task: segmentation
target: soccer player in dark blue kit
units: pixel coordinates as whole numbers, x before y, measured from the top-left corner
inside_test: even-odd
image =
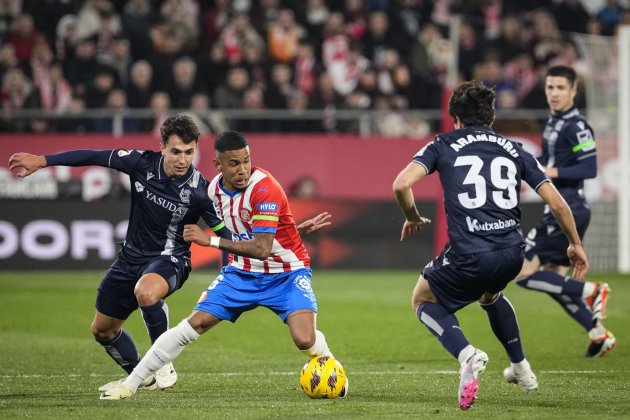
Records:
[[[584,194],[584,180],[597,175],[596,145],[593,131],[574,104],[577,87],[577,74],[570,66],[553,66],[548,69],[545,80],[545,91],[551,114],[543,131],[542,155],[538,158],[548,176],[572,209],[579,235],[583,238],[589,224],[591,211]],[[601,357],[616,346],[616,338],[602,324],[609,292],[608,284],[604,283],[578,281],[567,276],[570,264],[565,252],[568,242],[546,207],[542,220],[527,234],[526,243],[525,262],[516,282],[522,287],[547,293],[562,306],[566,313],[584,328],[590,340],[585,357]]]
[[[200,133],[192,118],[182,113],[167,118],[160,130],[162,143],[160,152],[130,150],[78,150],[43,156],[17,152],[9,159],[9,167],[19,177],[25,177],[42,168],[55,165],[74,166],[94,165],[112,168],[130,175],[132,198],[128,229],[124,243],[116,259],[105,274],[98,289],[95,315],[91,327],[93,335],[106,351],[127,373],[131,373],[141,359],[133,339],[122,327],[128,317],[139,307],[152,343],[168,328],[168,308],[164,299],[182,286],[190,273],[190,243],[183,239],[184,225],[197,223],[200,216],[217,235],[231,240],[232,236],[216,213],[207,193],[208,182],[192,164],[198,144]],[[169,363],[144,382],[141,387],[158,387],[162,389],[172,387],[178,379],[173,366]],[[298,228],[301,235],[309,234],[329,224],[326,212],[302,223]],[[121,380],[102,385],[98,390],[106,391],[115,387]]]
[[[130,176],[132,199],[127,235],[116,259],[105,274],[98,289],[95,314],[91,327],[93,335],[106,351],[126,372],[130,373],[140,360],[138,351],[132,337],[122,328],[128,316],[139,307],[152,342],[168,329],[168,307],[164,299],[183,285],[191,271],[190,244],[182,239],[184,224],[195,223],[201,218],[218,234],[230,237],[207,195],[207,181],[192,165],[200,134],[193,120],[188,116],[179,114],[168,118],[160,128],[162,143],[160,152],[131,150],[77,150],[42,156],[16,152],[9,160],[10,170],[16,170],[19,177],[25,177],[39,169],[49,166],[84,166],[93,165],[113,168]],[[160,388],[168,388],[175,384],[178,375],[170,364],[144,383],[145,387],[156,385]],[[114,381],[99,388],[106,391],[115,385]]]
[[[438,339],[445,349],[460,362],[459,408],[470,409],[478,393],[478,377],[485,369],[489,359],[486,353],[472,346],[466,339],[453,313],[477,300],[487,313],[492,330],[507,352],[516,381],[526,392],[538,389],[537,379],[525,357],[514,309],[502,291],[521,269],[524,257],[519,204],[521,180],[527,182],[547,203],[569,241],[567,252],[577,278],[583,277],[588,270],[588,261],[581,244],[570,208],[547,177],[541,165],[518,144],[494,132],[491,127],[494,120],[495,91],[476,81],[462,83],[456,88],[449,101],[449,113],[455,124],[455,130],[438,136],[415,155],[412,162],[400,172],[393,184],[395,197],[406,219],[401,232],[401,242],[417,232],[430,221],[420,215],[415,204],[412,187],[427,175],[438,170],[444,193],[449,242],[441,254],[425,267],[413,291],[412,304],[418,318]]]

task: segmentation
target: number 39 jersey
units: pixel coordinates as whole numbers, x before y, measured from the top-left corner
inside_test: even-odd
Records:
[[[449,244],[456,253],[467,254],[496,250],[515,245],[521,242],[523,238],[520,223],[521,215],[519,205],[521,183],[522,179],[535,189],[549,180],[537,160],[517,143],[500,136],[487,126],[468,126],[438,136],[415,155],[413,161],[424,166],[428,173],[438,171],[444,192],[444,201],[447,217]]]
[[[233,241],[252,240],[255,233],[274,233],[274,238],[270,257],[265,260],[251,258],[234,255],[230,255],[230,265],[245,271],[264,273],[281,273],[310,267],[310,258],[296,228],[286,195],[279,183],[265,170],[253,166],[249,183],[246,189],[233,192],[226,191],[221,184],[222,174],[217,175],[210,183],[208,187],[208,195],[212,200],[218,214],[222,216],[226,226],[232,233]]]

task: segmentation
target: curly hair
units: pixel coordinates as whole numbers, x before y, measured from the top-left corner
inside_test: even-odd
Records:
[[[494,101],[496,96],[493,88],[486,87],[483,83],[474,80],[462,83],[454,90],[449,100],[449,113],[452,118],[458,117],[463,125],[489,125],[493,122],[495,115]]]

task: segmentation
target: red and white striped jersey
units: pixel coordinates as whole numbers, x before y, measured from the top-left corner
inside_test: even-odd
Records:
[[[296,228],[285,192],[276,180],[268,171],[253,166],[249,183],[246,189],[232,192],[227,191],[221,186],[222,174],[217,175],[208,186],[208,195],[212,200],[218,215],[222,217],[226,226],[232,233],[233,241],[252,240],[255,233],[275,233],[270,257],[262,260],[234,255],[230,255],[230,265],[246,271],[264,273],[279,273],[310,267],[310,258]]]

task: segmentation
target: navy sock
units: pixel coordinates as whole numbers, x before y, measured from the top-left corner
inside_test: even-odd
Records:
[[[140,357],[132,337],[124,330],[122,328],[117,337],[110,341],[101,341],[97,340],[116,363],[120,366],[129,374],[133,371],[134,367],[139,363]]]
[[[593,315],[591,311],[584,302],[581,297],[578,297],[566,295],[551,295],[551,297],[559,303],[568,315],[572,317],[577,322],[588,332],[594,327]]]
[[[546,292],[561,305],[565,312],[583,327],[588,332],[593,326],[592,313],[582,300],[582,296],[584,287],[584,282],[565,277],[551,271],[542,270],[517,281],[517,284],[528,289]]]
[[[573,279],[569,277],[563,276],[554,272],[545,270],[541,270],[533,274],[522,279],[517,280],[516,283],[524,288],[546,292],[550,294],[575,296],[581,298],[584,287],[584,282]]]
[[[152,343],[163,333],[168,330],[168,307],[165,301],[161,299],[153,305],[142,307],[140,308],[148,332]]]
[[[469,343],[465,337],[459,325],[457,318],[446,310],[442,305],[434,303],[423,303],[418,308],[416,314],[418,318],[440,342],[446,350],[456,358],[458,358],[459,354]]]
[[[517,363],[522,361],[525,358],[518,324],[515,311],[508,299],[500,292],[498,297],[492,302],[488,304],[481,304],[482,308],[487,312],[488,318],[492,329],[495,335],[504,347],[511,362]]]

